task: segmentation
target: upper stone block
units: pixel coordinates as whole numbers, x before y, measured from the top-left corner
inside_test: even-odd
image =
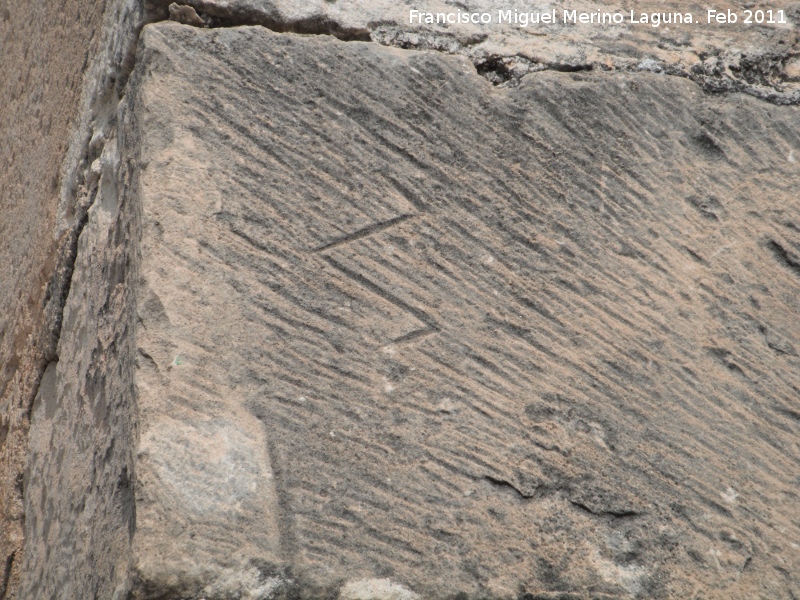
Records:
[[[800,4],[784,2],[764,7],[745,2],[725,0],[709,5],[696,3],[643,1],[621,5],[613,2],[574,1],[512,2],[505,0],[428,0],[411,3],[390,0],[314,1],[278,0],[181,0],[178,5],[193,7],[199,14],[198,21],[214,25],[264,25],[276,31],[331,34],[344,39],[372,40],[386,45],[404,48],[429,49],[468,56],[495,83],[514,81],[527,72],[549,69],[561,71],[593,70],[648,71],[689,77],[712,91],[742,91],[783,104],[800,104],[800,61],[797,57]],[[156,11],[166,19],[169,0],[158,0]]]

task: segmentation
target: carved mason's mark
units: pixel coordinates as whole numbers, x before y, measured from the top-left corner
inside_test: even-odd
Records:
[[[324,260],[333,267],[346,276],[368,290],[413,316],[424,324],[423,328],[416,329],[391,340],[391,343],[396,344],[414,341],[440,331],[440,328],[433,318],[421,309],[413,307],[388,291],[371,281],[361,274],[346,267],[328,255],[324,255]],[[417,216],[417,214],[405,214],[385,221],[377,222],[318,247],[313,250],[318,253],[338,247],[367,237],[373,234],[381,232]]]
[[[324,260],[334,268],[363,287],[410,314],[423,323],[425,327],[411,332],[393,340],[392,343],[400,343],[415,340],[430,334],[440,331],[440,328],[433,318],[424,311],[410,305],[373,282],[360,273],[346,267],[330,256],[323,256]]]

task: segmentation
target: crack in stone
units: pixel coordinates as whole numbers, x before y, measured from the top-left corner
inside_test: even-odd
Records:
[[[791,255],[787,249],[779,243],[774,240],[771,240],[767,243],[769,248],[777,259],[786,267],[796,274],[800,276],[800,260]]]
[[[512,490],[523,499],[528,500],[534,498],[533,494],[524,492],[517,487],[512,483],[506,480],[501,479],[488,475],[483,477],[488,481],[495,486],[500,487],[504,487],[509,488]]]
[[[582,511],[597,517],[602,517],[609,516],[617,519],[637,517],[641,514],[637,511],[631,510],[619,510],[621,511],[609,510],[597,511],[590,508],[584,504],[574,500],[568,500],[571,504]]]
[[[6,598],[6,594],[10,580],[13,567],[17,552],[18,551],[13,551],[6,559],[4,567],[4,571],[2,579],[0,582],[0,600],[4,600]]]
[[[191,0],[180,3],[173,2],[168,6],[169,16],[163,13],[163,8],[153,22],[171,20],[196,27],[211,28],[227,28],[243,26],[261,26],[278,33],[291,33],[311,35],[329,35],[344,41],[371,41],[370,31],[365,28],[356,28],[346,27],[326,16],[315,17],[292,20],[280,20],[254,8],[246,9],[224,6],[205,0]]]

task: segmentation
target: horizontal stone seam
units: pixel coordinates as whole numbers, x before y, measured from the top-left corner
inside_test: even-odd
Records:
[[[283,21],[269,17],[256,11],[237,11],[233,9],[206,4],[204,0],[189,0],[182,3],[172,3],[169,8],[171,16],[164,15],[156,22],[170,20],[193,26],[211,29],[247,26],[261,26],[277,33],[293,33],[307,35],[329,35],[343,41],[363,41],[406,50],[431,51],[469,58],[479,74],[498,87],[517,86],[525,76],[545,71],[566,72],[595,71],[638,74],[651,73],[688,79],[698,85],[705,93],[715,95],[733,93],[743,93],[774,105],[800,105],[800,90],[783,91],[773,86],[752,84],[738,80],[726,74],[708,74],[698,64],[688,70],[653,60],[642,61],[638,65],[619,69],[600,63],[577,63],[537,62],[516,54],[498,54],[472,53],[466,49],[475,44],[459,42],[453,38],[456,49],[447,50],[433,46],[413,45],[390,37],[378,38],[379,30],[366,28],[347,28],[328,18]],[[523,63],[524,73],[516,73],[508,66],[513,63]],[[189,17],[182,13],[186,8],[190,11]],[[788,54],[783,58],[787,60],[793,55]]]

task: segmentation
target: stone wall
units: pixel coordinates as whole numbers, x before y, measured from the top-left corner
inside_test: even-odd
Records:
[[[70,1],[61,3],[0,2],[0,71],[3,75],[0,90],[0,296],[0,470],[0,597],[8,597],[18,584],[22,554],[24,514],[22,497],[30,408],[46,364],[55,358],[56,325],[59,299],[53,298],[51,282],[57,267],[58,240],[54,234],[63,164],[74,124],[79,114],[84,75],[101,33],[102,15],[87,2]]]
[[[67,3],[61,10],[0,6],[8,69],[29,69],[3,86],[2,133],[11,151],[3,176],[0,347],[2,359],[0,597],[39,598],[791,598],[797,595],[800,396],[797,348],[800,281],[800,135],[797,6],[786,6],[789,26],[702,28],[440,27],[406,23],[406,7],[390,3],[188,2],[184,6],[118,1],[100,11]],[[485,0],[460,9],[493,12],[506,6]],[[431,2],[419,9],[454,11],[448,3]]]

